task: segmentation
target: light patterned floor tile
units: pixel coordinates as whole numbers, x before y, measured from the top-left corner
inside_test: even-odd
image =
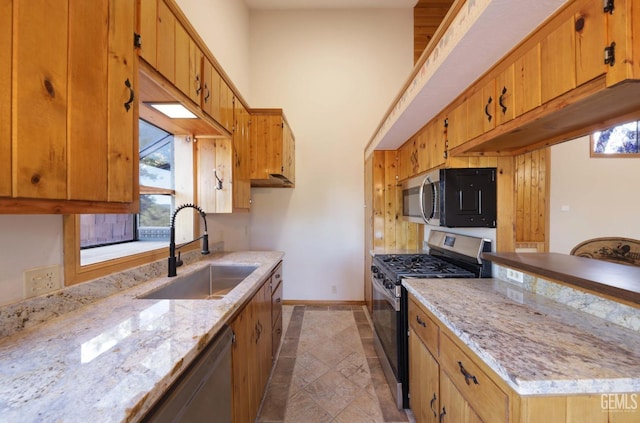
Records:
[[[273,393],[267,391],[263,412],[258,418],[257,422],[292,423],[322,423],[326,422],[345,423],[384,423],[413,421],[405,412],[395,409],[388,386],[382,374],[379,362],[372,345],[370,321],[363,308],[354,306],[283,306],[283,327],[286,339],[283,343],[278,364],[267,389],[273,388]],[[285,373],[290,373],[288,395],[284,390]],[[287,330],[292,316],[296,316],[292,331]]]

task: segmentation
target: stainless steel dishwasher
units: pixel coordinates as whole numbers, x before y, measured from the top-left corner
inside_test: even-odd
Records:
[[[205,349],[192,365],[186,370],[152,409],[142,421],[147,422],[159,423],[170,422],[191,422],[195,423],[206,422],[224,423],[231,422],[231,399],[232,395],[231,374],[231,350],[233,331],[226,325],[222,330]]]

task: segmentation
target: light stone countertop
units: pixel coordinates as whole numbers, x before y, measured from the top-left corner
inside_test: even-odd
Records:
[[[215,335],[283,258],[283,252],[263,252],[217,253],[204,260],[178,268],[178,277],[212,263],[233,264],[254,264],[260,266],[222,300],[162,300],[140,299],[136,297],[173,280],[167,277],[159,277],[34,326],[0,339],[0,422],[107,422],[138,421]]]
[[[414,296],[520,395],[556,394],[640,393],[640,333],[526,291],[515,285],[495,279],[404,279],[403,284]]]

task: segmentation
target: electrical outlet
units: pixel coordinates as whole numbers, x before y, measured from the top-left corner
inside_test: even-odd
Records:
[[[507,269],[507,278],[511,280],[519,283],[523,283],[523,273],[512,269]]]
[[[33,297],[45,294],[49,292],[54,291],[60,288],[60,273],[58,265],[53,265],[26,270],[23,275],[24,283],[24,290],[25,298]]]

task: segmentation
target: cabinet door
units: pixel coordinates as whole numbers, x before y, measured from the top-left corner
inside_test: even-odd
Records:
[[[515,61],[514,78],[514,95],[515,115],[519,116],[541,105],[540,44],[537,44]]]
[[[271,319],[271,288],[268,279],[256,295],[257,318],[258,332],[258,346],[257,357],[259,365],[257,383],[255,384],[256,390],[256,414],[266,388],[272,365],[272,341],[273,329]]]
[[[438,421],[439,399],[440,392],[439,387],[439,365],[422,342],[412,327],[410,331],[409,342],[409,383],[411,398],[410,405],[417,423],[434,423]]]
[[[495,84],[497,103],[495,106],[495,121],[496,126],[500,125],[514,119],[515,115],[514,92],[514,85],[515,77],[514,73],[516,65],[512,64],[503,71],[496,77]]]
[[[137,131],[138,123],[137,102],[135,98],[134,89],[137,78],[137,64],[132,39],[135,23],[135,5],[131,2],[124,0],[110,0],[109,5],[109,21],[108,102],[108,181],[108,202],[132,202],[138,200],[138,154]]]
[[[398,150],[398,171],[397,175],[399,180],[403,180],[409,178],[412,172],[412,142],[410,141],[402,145]]]
[[[68,142],[69,198],[74,200],[87,199],[98,201],[107,199],[108,171],[107,167],[108,149],[108,113],[87,113],[88,110],[100,110],[107,111],[108,90],[121,90],[125,88],[123,78],[120,87],[108,87],[108,61],[113,60],[108,57],[109,30],[102,20],[109,15],[109,0],[101,0],[91,2],[70,0],[69,19],[68,99],[69,103],[68,118]]]
[[[208,59],[203,57],[202,84],[202,93],[200,106],[205,113],[212,117],[213,105],[213,94],[219,91],[213,89],[212,81],[214,69],[212,65]]]
[[[446,149],[449,150],[467,141],[467,106],[466,102],[463,102],[454,108],[448,113],[447,140],[447,145]]]
[[[563,94],[576,87],[575,37],[574,20],[572,17],[563,23],[540,42],[541,68],[541,100],[543,104]]]
[[[190,39],[189,46],[189,73],[190,83],[188,95],[197,105],[201,105],[201,98],[203,78],[202,72],[203,60],[203,54],[193,39]]]
[[[190,86],[191,85],[189,67],[190,45],[190,38],[186,30],[177,20],[175,23],[175,62],[174,66],[175,70],[175,85],[181,92],[187,96],[189,96]]]
[[[12,170],[11,165],[11,71],[12,61],[11,57],[12,47],[12,0],[0,0],[0,197],[9,197],[11,194],[11,174]]]
[[[440,388],[440,397],[439,423],[483,423],[480,418],[466,401],[462,395],[457,389],[445,373],[441,371]]]
[[[471,95],[467,101],[467,138],[472,139],[487,132],[495,127],[495,81],[492,80],[484,86],[479,88]]]
[[[25,198],[64,199],[66,195],[66,176],[67,152],[66,148],[67,130],[67,48],[69,13],[68,2],[52,2],[44,0],[34,0],[20,5],[15,12],[13,27],[14,40],[13,44],[14,72],[15,79],[13,85],[13,134],[13,172],[14,196]]]
[[[253,301],[250,301],[244,308],[242,312],[236,317],[230,325],[235,335],[235,339],[232,348],[233,419],[233,423],[244,423],[253,421],[257,412],[257,408],[252,405],[255,401],[254,379],[257,373],[256,358],[256,340],[257,334],[255,318],[255,309]]]
[[[603,60],[603,49],[606,44],[606,21],[608,14],[604,13],[602,4],[598,2],[583,0],[574,17],[575,42],[576,78],[577,85],[580,85],[593,79],[605,73],[607,68]]]
[[[236,122],[233,137],[233,164],[234,168],[233,193],[233,204],[234,210],[244,210],[248,211],[250,207],[250,170],[249,166],[250,146],[250,119],[249,112],[239,101],[235,106],[234,114]]]
[[[158,10],[158,0],[139,0],[138,17],[138,24],[137,31],[141,38],[140,39],[141,46],[139,49],[139,56],[154,68],[157,68],[157,32]]]
[[[173,14],[163,0],[158,0],[157,21],[157,70],[168,80],[175,84],[176,80],[175,61],[176,63],[176,20]]]
[[[227,83],[221,78],[220,81],[220,118],[219,123],[231,133],[233,129],[233,93]]]
[[[232,212],[232,193],[233,179],[232,156],[232,142],[228,139],[201,139],[196,144],[197,152],[198,174],[197,182],[198,202],[201,207],[208,213],[228,213]]]
[[[432,169],[440,166],[444,164],[446,160],[445,155],[445,149],[447,132],[447,128],[445,125],[445,118],[440,115],[435,118],[432,122],[431,129],[429,132],[429,138],[427,141],[429,145],[429,157],[430,155],[428,169]]]

